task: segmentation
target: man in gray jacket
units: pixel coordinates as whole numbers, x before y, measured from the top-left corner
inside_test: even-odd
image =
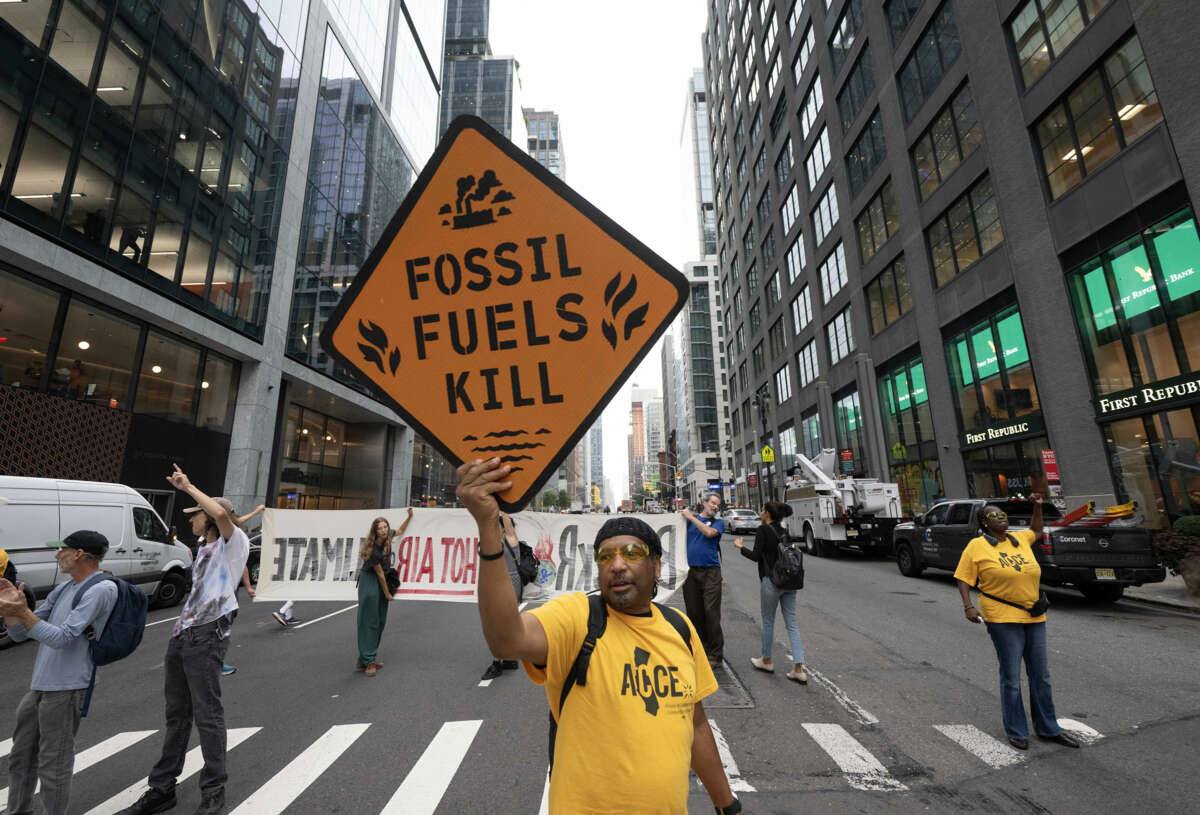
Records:
[[[92,531],[79,531],[49,545],[61,547],[56,556],[59,571],[71,578],[58,585],[36,611],[30,611],[20,587],[0,578],[0,610],[13,640],[35,639],[40,642],[29,690],[18,705],[9,763],[10,781],[6,815],[32,815],[35,786],[40,779],[43,806],[47,815],[65,815],[68,806],[74,762],[74,739],[80,723],[83,702],[94,670],[88,643],[88,635],[99,637],[119,596],[116,584],[107,579],[96,579],[82,585],[97,573],[110,544],[102,534]],[[76,606],[75,595],[82,589],[84,593]]]

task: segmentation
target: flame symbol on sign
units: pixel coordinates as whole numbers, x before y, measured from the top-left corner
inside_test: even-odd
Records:
[[[606,317],[601,324],[602,333],[613,349],[617,346],[618,338],[615,323],[622,309],[634,296],[637,290],[637,275],[631,275],[625,286],[621,287],[622,274],[619,272],[606,284],[604,300],[614,318],[611,324]],[[623,339],[627,342],[636,328],[644,324],[649,303],[647,302],[629,312],[625,319],[623,329]]]

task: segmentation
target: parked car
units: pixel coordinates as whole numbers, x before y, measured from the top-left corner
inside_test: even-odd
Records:
[[[190,587],[190,572],[193,559],[189,548],[178,542],[146,499],[131,488],[120,484],[6,476],[0,476],[0,493],[8,502],[0,508],[0,537],[22,580],[38,600],[45,597],[66,576],[58,572],[54,549],[44,545],[83,528],[98,531],[109,540],[110,548],[101,568],[145,590],[153,606],[166,607],[180,603]]]
[[[754,533],[761,524],[758,513],[750,509],[729,509],[722,517],[725,522],[725,529],[731,533]]]
[[[1138,526],[1113,523],[1103,526],[1055,526],[1062,514],[1046,502],[1043,506],[1043,533],[1032,549],[1042,568],[1042,584],[1050,586],[1071,585],[1093,601],[1110,602],[1120,599],[1126,586],[1164,581],[1165,569],[1158,564],[1152,549],[1149,531]],[[979,535],[979,513],[990,503],[1008,514],[1011,529],[1026,528],[1032,516],[1033,504],[1028,500],[946,500],[934,506],[921,518],[895,526],[893,540],[898,569],[906,576],[918,577],[926,567],[954,570],[968,542]]]

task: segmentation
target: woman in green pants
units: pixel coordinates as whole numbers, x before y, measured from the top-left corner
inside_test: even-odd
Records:
[[[376,659],[382,632],[386,623],[388,604],[393,598],[387,586],[384,570],[392,565],[392,539],[404,532],[412,518],[413,511],[411,507],[407,511],[407,516],[399,529],[392,530],[388,521],[382,516],[374,520],[360,552],[363,563],[358,582],[357,639],[358,643],[358,658],[356,670],[364,672],[368,676],[374,676],[381,665]]]

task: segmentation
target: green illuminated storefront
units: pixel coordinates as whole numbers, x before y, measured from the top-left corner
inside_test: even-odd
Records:
[[[1200,513],[1200,244],[1194,213],[1189,207],[1083,263],[1069,273],[1068,280],[1093,389],[1095,418],[1103,432],[1118,500],[1137,500],[1152,526],[1163,527],[1181,515]]]
[[[925,512],[933,502],[944,494],[933,424],[926,385],[923,360],[916,358],[879,374],[880,399],[889,460],[889,476],[899,487],[904,514],[915,516]]]

